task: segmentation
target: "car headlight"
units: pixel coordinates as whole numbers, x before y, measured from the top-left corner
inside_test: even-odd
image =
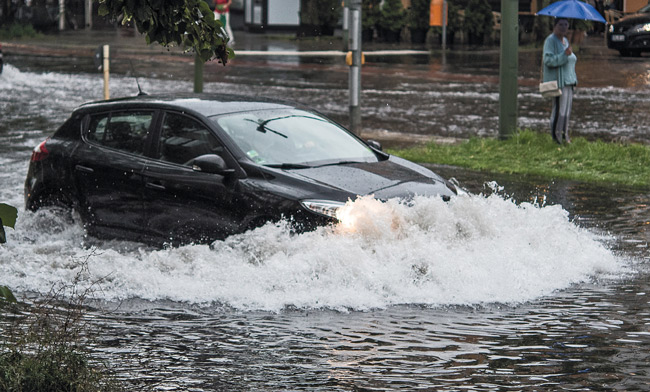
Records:
[[[636,25],[633,29],[633,31],[642,33],[643,32],[650,32],[650,23],[644,23],[646,24]]]
[[[336,213],[339,208],[345,205],[345,203],[341,202],[326,200],[301,200],[301,205],[307,209],[318,214],[337,219]]]

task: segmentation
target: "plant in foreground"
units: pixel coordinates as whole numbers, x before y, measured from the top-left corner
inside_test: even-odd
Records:
[[[104,365],[93,360],[86,347],[88,327],[84,318],[84,304],[98,282],[93,282],[88,288],[80,289],[83,278],[87,273],[87,260],[82,263],[80,269],[72,283],[53,287],[45,299],[31,304],[0,301],[0,391],[46,391],[50,392],[67,391],[83,392],[88,391],[117,391],[118,387],[108,374],[108,370]]]

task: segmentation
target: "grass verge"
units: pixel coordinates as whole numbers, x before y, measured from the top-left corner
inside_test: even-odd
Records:
[[[650,187],[650,146],[634,144],[609,143],[601,141],[590,142],[584,138],[575,138],[571,144],[560,146],[554,142],[548,134],[543,134],[529,130],[525,130],[517,133],[507,140],[501,140],[489,138],[473,138],[466,142],[455,145],[446,145],[431,143],[426,145],[403,149],[392,149],[390,153],[416,162],[449,165],[490,172],[531,175],[552,179],[563,179],[601,183],[611,183],[642,187]]]
[[[36,31],[31,24],[12,23],[8,25],[0,26],[0,39],[10,39],[31,37],[31,38],[40,36],[41,34]]]

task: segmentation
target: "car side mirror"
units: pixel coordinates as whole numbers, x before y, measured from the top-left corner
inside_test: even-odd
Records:
[[[366,143],[371,147],[379,151],[383,151],[381,143],[378,142],[374,140],[367,140]]]
[[[207,154],[194,158],[191,164],[193,170],[196,171],[214,174],[225,175],[230,174],[235,172],[235,170],[228,167],[223,158],[218,155],[214,154]]]

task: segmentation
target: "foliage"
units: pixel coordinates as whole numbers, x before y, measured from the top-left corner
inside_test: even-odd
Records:
[[[4,203],[0,203],[0,243],[6,243],[6,236],[3,226],[14,227],[17,219],[17,209],[14,207]],[[0,299],[2,299],[11,302],[16,302],[16,298],[14,296],[12,292],[8,287],[0,285]]]
[[[0,203],[0,243],[6,243],[6,234],[3,226],[14,228],[17,218],[17,209],[14,207],[4,203]]]
[[[534,18],[533,31],[536,42],[543,42],[546,37],[552,32],[553,28],[553,17],[541,17]],[[540,10],[544,8],[550,4],[550,0],[543,0],[540,7]]]
[[[220,21],[214,18],[214,14],[207,3],[202,0],[175,0],[171,1],[155,0],[132,1],[128,0],[99,0],[99,15],[119,19],[124,24],[133,21],[140,33],[144,34],[147,43],[157,42],[164,46],[169,46],[174,44],[183,45],[194,50],[202,60],[206,61],[216,58],[225,65],[234,54],[226,45],[228,37]]]
[[[11,290],[6,286],[0,286],[0,299],[6,300],[6,301],[15,303],[17,301]]]
[[[379,27],[387,31],[396,32],[400,32],[405,25],[406,19],[406,12],[403,7],[401,0],[385,0],[381,8],[381,15],[378,23]]]
[[[429,30],[430,12],[430,0],[412,0],[411,5],[407,11],[407,26],[411,29]]]
[[[73,391],[77,392],[114,391],[119,389],[103,367],[94,362],[86,349],[86,333],[89,329],[84,320],[83,305],[92,291],[95,283],[91,284],[89,288],[78,290],[83,275],[87,275],[87,260],[81,264],[79,272],[72,283],[55,288],[40,302],[30,305],[21,303],[10,306],[0,304],[3,326],[0,342],[0,391]],[[65,292],[71,292],[70,299],[64,301],[63,297]]]
[[[590,142],[583,138],[574,138],[572,144],[560,146],[551,139],[550,135],[527,130],[517,133],[507,140],[483,138],[473,138],[466,142],[456,145],[441,145],[432,143],[425,146],[393,151],[395,154],[414,161],[452,165],[490,172],[527,174],[549,178],[621,184],[646,187],[650,186],[650,146],[635,144],[608,143],[601,141]]]
[[[470,36],[483,37],[491,33],[493,29],[494,19],[492,10],[487,0],[470,0],[465,10],[463,26],[465,31],[467,31]]]
[[[380,0],[362,0],[362,29],[367,30],[371,30],[376,28],[381,17],[381,13]]]
[[[336,26],[340,19],[342,14],[342,8],[340,0],[321,0],[316,2],[317,4],[317,9],[319,17],[320,25],[325,26]]]
[[[12,23],[7,25],[0,27],[0,38],[3,39],[26,38],[25,37],[29,38],[38,36],[39,34],[34,28],[31,24]]]
[[[337,24],[338,24],[342,11],[341,0],[300,0],[300,18],[301,28],[297,35],[313,35],[317,36],[324,35],[332,35]]]
[[[571,25],[574,30],[586,31],[590,31],[591,30],[593,26],[593,22],[592,21],[577,19],[571,19]]]

